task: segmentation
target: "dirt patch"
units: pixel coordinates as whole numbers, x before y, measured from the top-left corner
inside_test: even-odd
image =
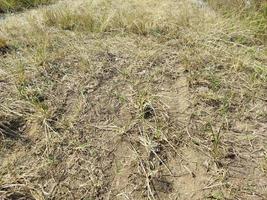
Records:
[[[244,122],[237,121],[233,127],[234,132],[230,132],[226,134],[228,138],[231,138],[231,141],[227,141],[226,145],[232,147],[230,153],[233,152],[235,156],[230,158],[226,156],[226,159],[222,160],[223,164],[229,171],[228,180],[233,183],[233,189],[238,190],[244,191],[240,195],[245,199],[255,198],[256,199],[264,199],[267,197],[266,184],[267,186],[266,165],[266,152],[265,148],[267,144],[267,139],[265,134],[267,130],[266,124],[260,123],[255,124],[250,121],[242,121]],[[225,153],[228,155],[228,152]]]
[[[164,91],[160,92],[158,96],[161,100],[166,108],[169,114],[169,117],[182,125],[184,125],[187,121],[188,123],[189,111],[189,84],[186,76],[183,69],[180,69],[180,74],[178,78],[168,87],[170,88],[164,88]]]
[[[129,143],[125,141],[121,141],[117,146],[116,150],[114,153],[115,156],[112,170],[114,175],[114,177],[111,186],[111,193],[114,198],[119,199],[124,199],[126,195],[127,196],[130,196],[132,191],[134,190],[134,187],[130,185],[132,175],[135,170],[136,160],[136,154]]]
[[[193,199],[197,199],[205,196],[204,188],[208,185],[209,171],[204,163],[209,161],[208,157],[188,147],[178,147],[182,141],[178,141],[178,135],[169,140],[159,139],[157,135],[153,134],[154,123],[169,123],[169,128],[171,127],[179,129],[187,124],[190,116],[189,91],[188,79],[182,69],[179,76],[174,80],[170,80],[171,85],[162,87],[155,102],[146,100],[150,97],[142,97],[140,108],[141,116],[143,120],[131,125],[123,135],[121,139],[117,140],[112,169],[112,181],[109,198],[114,199]],[[130,121],[136,114],[132,112],[129,105],[126,107],[121,107],[118,121]],[[129,91],[124,90],[125,97],[134,98],[134,94]],[[187,140],[184,136],[182,140]],[[172,153],[174,149],[176,153]]]
[[[173,169],[176,174],[175,178],[173,178],[173,182],[175,190],[176,198],[181,199],[203,199],[207,193],[204,188],[209,185],[212,177],[212,169],[209,169],[209,164],[210,160],[207,156],[190,146],[191,147],[183,147],[181,150],[182,159],[176,160],[178,159],[173,159],[170,165]]]

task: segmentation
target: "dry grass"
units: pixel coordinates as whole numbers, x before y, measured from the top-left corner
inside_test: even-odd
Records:
[[[50,3],[54,0],[0,0],[0,13],[3,12],[15,11],[22,10],[26,8],[34,7],[38,5],[41,5]]]
[[[266,1],[264,0],[220,0],[207,0],[210,6],[217,8],[225,9],[229,11],[229,9],[232,10],[236,10],[236,12],[239,8],[239,11],[244,9],[249,10],[259,10],[264,11],[266,8]]]
[[[85,3],[73,8],[72,6],[68,5],[63,8],[53,9],[49,9],[44,12],[44,19],[46,24],[50,26],[56,26],[63,29],[96,32],[109,32],[114,31],[119,32],[123,31],[145,35],[150,34],[156,35],[169,34],[174,34],[184,27],[190,26],[190,21],[194,21],[198,14],[203,15],[203,13],[200,13],[196,7],[179,2],[174,3],[170,1],[161,2],[159,1],[152,2],[142,1],[133,1],[127,2],[121,1],[111,2],[101,0],[103,1],[95,1],[91,3]],[[153,6],[153,10],[149,8]],[[175,12],[176,8],[179,12]]]
[[[0,40],[0,48],[6,47],[7,45],[7,40],[5,38],[1,37]]]
[[[226,15],[213,4],[199,5],[195,1],[153,0],[110,1],[104,0],[88,2],[81,0],[74,3],[68,1],[46,8],[40,8],[33,13],[25,13],[23,26],[19,24],[16,16],[8,18],[0,24],[0,29],[9,39],[9,50],[0,55],[0,160],[0,198],[7,199],[219,199],[266,199],[266,172],[267,161],[266,142],[266,103],[267,65],[265,25],[257,17],[257,23],[250,17],[240,17],[239,13]]]

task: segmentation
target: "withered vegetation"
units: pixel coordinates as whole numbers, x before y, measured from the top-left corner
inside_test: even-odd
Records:
[[[78,1],[62,0],[52,5],[26,10],[22,13],[7,15],[0,22],[0,199],[152,199],[267,199],[267,88],[266,5],[265,1],[236,1],[158,0],[118,0]]]

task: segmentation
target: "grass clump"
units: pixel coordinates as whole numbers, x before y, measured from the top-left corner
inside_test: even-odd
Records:
[[[232,0],[234,1],[228,0],[219,1],[217,0],[207,0],[208,4],[209,5],[214,9],[222,13],[227,17],[234,18],[232,17],[238,18],[238,19],[243,21],[248,26],[251,28],[258,29],[257,34],[262,38],[267,38],[267,2],[264,0],[246,0],[248,1],[240,0]]]
[[[22,10],[26,8],[34,7],[38,5],[51,3],[54,0],[0,0],[0,12],[18,11]]]
[[[83,4],[76,8],[66,6],[65,8],[55,9],[47,9],[44,13],[44,17],[45,23],[49,26],[53,26],[68,30],[73,30],[95,32],[118,32],[133,33],[143,35],[167,35],[174,34],[179,30],[192,25],[200,13],[196,7],[187,3],[182,2],[164,1],[166,2],[158,1],[143,1],[137,0],[129,2],[119,1],[113,2],[103,0],[88,4]],[[175,7],[179,11],[175,13]]]

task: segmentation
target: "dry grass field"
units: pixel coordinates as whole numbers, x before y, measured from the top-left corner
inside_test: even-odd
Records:
[[[7,12],[17,11],[21,11],[21,10],[33,7],[40,5],[44,5],[50,3],[51,3],[55,0],[0,0],[0,13]]]
[[[220,0],[92,0],[28,1],[0,0],[0,87],[0,200],[56,200],[60,199],[107,200],[261,200],[267,199],[267,8],[266,1]]]

